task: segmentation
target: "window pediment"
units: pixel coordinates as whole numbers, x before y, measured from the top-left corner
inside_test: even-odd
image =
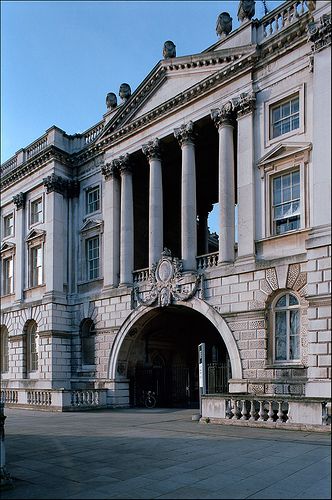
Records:
[[[273,166],[274,163],[283,161],[284,160],[288,161],[293,159],[294,161],[299,160],[307,160],[308,153],[312,148],[312,143],[305,143],[299,142],[297,143],[281,143],[276,146],[259,160],[257,165],[260,168],[264,167],[265,169]]]
[[[25,240],[28,244],[34,244],[38,242],[41,242],[45,240],[46,231],[37,229],[32,229],[28,234]]]
[[[94,230],[101,231],[103,227],[103,220],[99,219],[95,219],[89,218],[87,219],[86,219],[83,225],[80,230],[81,233],[86,233],[86,232]]]
[[[14,243],[10,242],[6,242],[1,245],[0,252],[1,256],[3,257],[7,255],[11,255],[15,253],[16,246]]]

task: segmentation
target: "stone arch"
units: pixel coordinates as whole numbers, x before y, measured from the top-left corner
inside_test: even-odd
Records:
[[[242,366],[238,347],[233,335],[226,322],[217,311],[201,299],[194,298],[187,302],[177,302],[176,305],[189,308],[203,315],[209,320],[219,333],[226,346],[230,360],[232,372],[232,380],[243,380]],[[108,369],[108,375],[111,380],[117,380],[117,367],[120,350],[127,338],[130,334],[134,335],[135,325],[138,321],[143,320],[148,313],[156,309],[156,307],[140,306],[132,312],[120,328],[116,336],[110,355]]]

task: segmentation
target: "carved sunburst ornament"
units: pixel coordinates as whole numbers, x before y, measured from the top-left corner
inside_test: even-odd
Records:
[[[196,293],[203,278],[203,274],[196,274],[196,277],[194,285],[190,291],[182,290],[183,286],[181,282],[182,278],[182,261],[177,258],[172,258],[170,250],[165,248],[158,263],[153,265],[150,271],[150,277],[149,279],[152,286],[145,299],[140,298],[138,286],[134,287],[134,293],[135,299],[139,305],[151,306],[156,303],[160,307],[164,307],[168,306],[174,301],[185,301],[191,299]]]

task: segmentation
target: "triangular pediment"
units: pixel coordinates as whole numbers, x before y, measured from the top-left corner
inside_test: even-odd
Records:
[[[44,238],[46,233],[44,230],[36,229],[31,229],[26,237],[26,242],[37,239],[38,238]]]
[[[271,150],[259,160],[258,165],[259,167],[276,162],[291,156],[303,155],[304,151],[309,151],[312,147],[312,143],[306,143],[301,142],[297,143],[280,143]]]
[[[85,220],[80,230],[81,232],[85,232],[94,229],[100,229],[101,226],[102,228],[103,222],[103,221],[99,219],[95,219],[89,218]]]
[[[15,249],[15,244],[11,242],[5,242],[1,245],[0,252],[1,254],[7,252],[13,252]]]
[[[204,92],[205,84],[213,76],[249,55],[254,53],[257,48],[253,45],[245,45],[247,46],[218,50],[211,53],[206,52],[194,55],[165,59],[159,62],[130,97],[126,103],[119,105],[117,110],[97,140],[102,142],[104,137],[133,121],[146,115],[153,110],[163,107],[167,109],[174,106],[173,100],[180,102],[184,93],[188,94],[200,84],[203,86],[201,92]]]

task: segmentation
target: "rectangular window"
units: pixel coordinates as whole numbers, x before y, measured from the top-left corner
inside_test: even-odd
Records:
[[[43,249],[41,245],[40,246],[32,247],[31,250],[31,286],[33,287],[44,284],[43,283]]]
[[[14,214],[12,213],[4,217],[4,237],[12,236],[14,233]]]
[[[43,202],[42,198],[39,198],[39,199],[32,201],[30,207],[30,224],[35,224],[43,221]]]
[[[270,139],[280,136],[287,133],[300,127],[299,95],[296,95],[290,98],[270,107]]]
[[[3,262],[3,294],[6,295],[13,293],[13,259],[11,256],[10,258],[4,259]]]
[[[300,170],[297,170],[272,178],[272,208],[273,230],[273,234],[277,235],[300,228]]]
[[[99,278],[99,237],[93,237],[95,238],[88,239],[86,243],[87,247],[87,262],[88,266],[87,273],[89,281],[90,280]]]
[[[100,208],[100,191],[99,186],[93,188],[88,190],[86,194],[86,209],[87,213],[92,213],[99,210]]]

